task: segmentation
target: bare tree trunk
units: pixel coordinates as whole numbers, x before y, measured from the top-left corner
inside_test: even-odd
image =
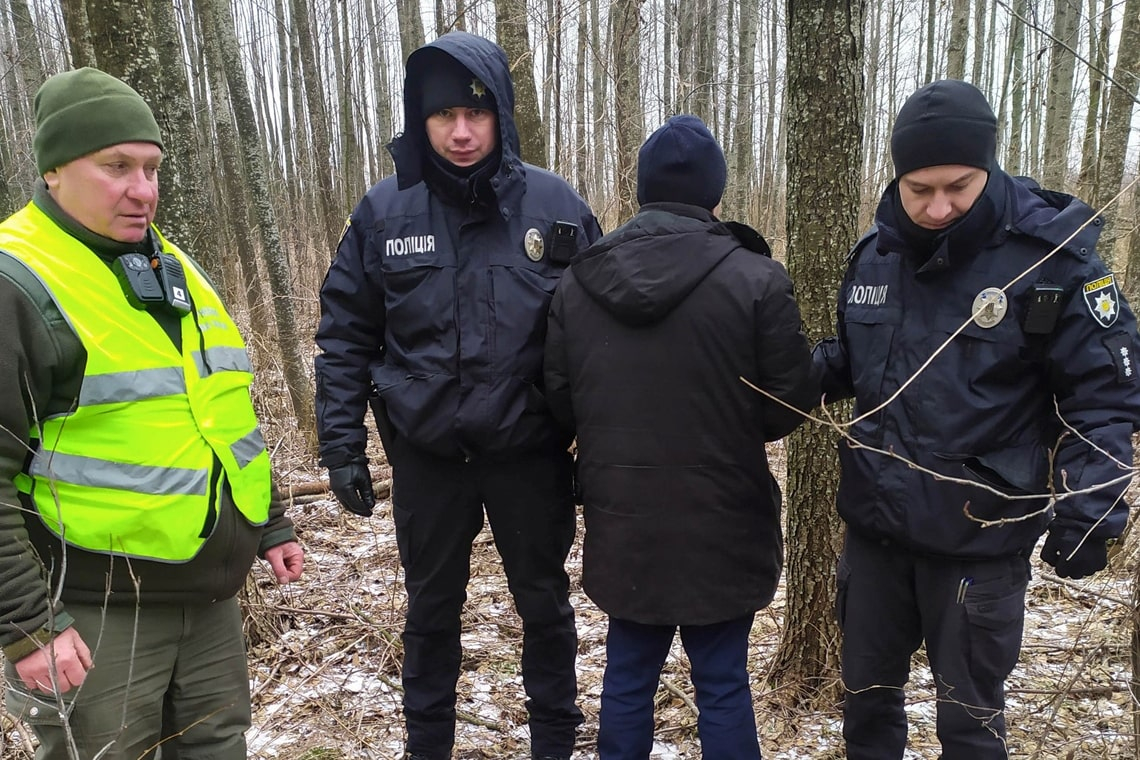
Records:
[[[564,177],[567,173],[565,152],[563,148],[564,141],[563,126],[563,78],[561,74],[564,64],[564,54],[563,35],[557,31],[548,36],[548,45],[552,51],[546,70],[546,79],[553,82],[552,106],[545,111],[546,121],[550,124],[553,137],[553,170]],[[547,20],[549,25],[556,28],[560,27],[564,12],[563,0],[551,0],[547,7],[552,16]]]
[[[862,146],[864,0],[788,0],[787,158],[788,174],[787,222],[789,270],[795,282],[807,332],[814,337],[833,333],[836,289],[841,276],[845,251],[856,241]],[[838,696],[838,628],[832,610],[835,568],[840,545],[841,525],[833,505],[838,482],[834,434],[818,426],[803,426],[788,438],[786,610],[783,637],[769,673],[769,682],[792,699],[819,698],[830,701]]]
[[[687,0],[693,4],[698,15],[695,31],[694,73],[692,105],[694,114],[704,120],[711,130],[715,130],[715,115],[713,105],[714,100],[712,90],[714,69],[715,44],[710,36],[718,26],[716,16],[720,3],[713,3],[708,0]]]
[[[601,25],[598,0],[588,0],[590,11],[590,35],[592,54],[592,86],[591,90],[593,126],[593,190],[591,194],[595,212],[599,212],[597,205],[606,195],[606,170],[607,118],[606,108],[608,80],[602,46]]]
[[[763,138],[764,147],[762,164],[764,172],[760,198],[760,208],[756,216],[757,223],[770,234],[780,219],[777,212],[778,196],[782,188],[779,171],[783,164],[781,146],[782,133],[779,126],[783,121],[777,121],[776,78],[777,65],[778,27],[777,4],[773,3],[770,7],[772,15],[766,25],[769,31],[768,40],[767,99],[765,107],[765,124]]]
[[[161,107],[155,114],[161,117],[167,156],[163,163],[163,186],[164,200],[159,219],[165,234],[198,260],[210,274],[220,276],[222,265],[222,247],[212,217],[206,188],[209,180],[202,168],[200,133],[183,62],[185,54],[172,2],[154,2],[152,6],[152,19],[159,60],[158,71],[161,78]]]
[[[90,34],[87,10],[84,0],[60,0],[61,8],[67,35],[73,68],[92,67],[96,66],[96,60]]]
[[[1108,93],[1108,117],[1102,134],[1098,192],[1095,201],[1095,208],[1105,207],[1121,190],[1133,111],[1140,86],[1140,32],[1140,0],[1125,0],[1118,53],[1112,76],[1114,83]],[[1116,258],[1114,248],[1119,231],[1114,221],[1118,218],[1117,209],[1108,209],[1106,224],[1098,245],[1099,252],[1112,268]],[[1140,302],[1137,292],[1128,292],[1133,303]],[[1138,284],[1129,283],[1129,288],[1135,291]]]
[[[575,90],[574,94],[575,104],[574,140],[576,189],[589,204],[595,201],[590,191],[589,174],[587,170],[588,157],[587,130],[588,117],[586,96],[587,70],[586,60],[589,35],[589,27],[586,13],[588,5],[583,1],[578,6],[577,23],[577,40],[575,74]]]
[[[353,46],[349,26],[349,13],[345,0],[338,0],[341,6],[339,14],[334,13],[334,42],[333,46],[337,72],[341,72],[337,78],[336,91],[340,129],[341,157],[341,190],[335,199],[337,208],[346,208],[364,193],[363,173],[365,164],[362,150],[358,140],[358,132],[352,96],[356,89],[353,73]],[[339,26],[339,34],[335,31]]]
[[[1107,71],[1109,37],[1111,33],[1111,14],[1108,8],[1100,15],[1101,22],[1098,28],[1097,0],[1088,0],[1088,25],[1090,58],[1094,65],[1089,70],[1089,97],[1082,146],[1077,192],[1080,197],[1090,199],[1095,197],[1099,156],[1097,149],[1099,136],[1098,130],[1105,79],[1104,75]]]
[[[710,78],[714,81],[718,96],[714,97],[714,101],[723,101],[723,110],[720,122],[712,132],[719,138],[726,153],[730,151],[729,139],[734,130],[732,107],[736,101],[735,94],[729,85],[716,81],[716,74],[718,67],[717,54],[718,48],[716,34],[717,24],[709,24],[706,33],[709,41],[710,55],[709,63],[711,71]],[[725,10],[728,40],[739,39],[735,28],[736,0],[727,0]],[[739,71],[736,56],[738,46],[724,45],[726,53],[725,70],[729,72]]]
[[[18,50],[16,64],[29,91],[34,91],[47,76],[47,71],[44,63],[43,48],[33,24],[27,0],[9,0],[11,11],[11,17],[14,28]]]
[[[4,183],[5,206],[13,211],[25,203],[38,176],[29,150],[34,129],[32,113],[33,94],[42,82],[43,77],[28,79],[39,75],[22,70],[20,66],[9,65],[0,68],[3,78],[3,92],[0,101],[10,119],[4,126],[4,135],[12,138],[5,141],[6,146],[2,158],[5,164]],[[5,24],[0,24],[0,44],[20,61],[24,56],[20,44],[32,44],[28,41],[21,42],[21,33]],[[16,5],[7,2],[0,4],[0,9],[14,20],[19,12]],[[23,12],[27,13],[27,6],[24,2]]]
[[[162,199],[155,220],[168,238],[199,261],[212,276],[220,276],[218,241],[212,234],[199,152],[198,135],[183,63],[184,56],[172,5],[157,3],[152,17],[143,3],[91,3],[88,9],[92,46],[99,67],[131,84],[150,105],[162,132],[165,154],[162,173]]]
[[[424,33],[421,15],[420,0],[397,0],[397,15],[400,33],[400,41],[402,57],[402,61],[406,62],[411,53],[425,44]]]
[[[676,59],[678,55],[675,51],[675,37],[677,33],[677,6],[675,0],[662,0],[662,11],[664,18],[662,52],[663,59],[662,66],[662,101],[664,113],[669,116],[675,114],[675,83],[677,78]]]
[[[1028,128],[1026,143],[1026,160],[1024,173],[1040,178],[1042,170],[1042,113],[1045,103],[1043,82],[1047,80],[1047,73],[1044,69],[1045,65],[1041,55],[1033,55],[1028,62],[1028,88],[1029,106],[1027,110]],[[1026,34],[1031,41],[1030,50],[1041,51],[1044,47],[1040,34],[1034,29],[1029,29]]]
[[[1025,17],[1027,0],[1014,0],[1014,17],[1010,22],[1012,27],[1009,60],[1006,77],[1008,84],[1004,89],[1002,101],[1004,104],[1006,91],[1010,96],[1009,137],[1004,165],[1007,172],[1014,175],[1022,173],[1022,152],[1024,128],[1026,80],[1025,73],[1025,25],[1020,19]]]
[[[953,0],[951,12],[951,29],[947,49],[947,68],[946,77],[954,79],[964,79],[966,65],[966,51],[969,34],[969,0]]]
[[[1129,689],[1131,696],[1131,708],[1133,727],[1134,758],[1140,760],[1140,568],[1139,566],[1133,579],[1131,598],[1131,612],[1132,620],[1130,656],[1132,674],[1129,683]]]
[[[924,82],[929,83],[934,79],[935,71],[934,61],[935,57],[935,44],[937,9],[936,0],[927,0],[926,24],[925,33],[925,73]]]
[[[674,106],[677,113],[692,113],[699,116],[699,105],[697,101],[699,94],[696,90],[697,72],[697,43],[700,8],[696,0],[678,0],[677,11],[676,44],[677,74],[677,90]]]
[[[640,8],[643,0],[615,0],[610,9],[610,36],[614,77],[615,126],[617,138],[616,189],[619,219],[625,220],[631,217],[637,209],[636,192],[636,171],[637,153],[644,138],[643,112],[640,94],[641,81],[639,60]]]
[[[323,245],[331,257],[335,252],[342,226],[339,210],[332,181],[333,170],[331,141],[328,131],[329,120],[321,87],[321,79],[316,58],[316,48],[309,22],[310,14],[307,0],[290,0],[290,9],[298,40],[304,88],[304,96],[309,115],[310,147],[313,154],[312,169],[317,183],[318,243]]]
[[[986,12],[988,4],[986,0],[974,0],[974,19],[975,23],[971,81],[978,88],[989,95],[989,86],[984,80],[983,70],[986,57],[993,57],[992,47],[987,47]]]
[[[270,311],[263,277],[259,274],[254,233],[255,226],[249,218],[249,191],[241,175],[242,157],[233,120],[233,114],[216,34],[206,33],[203,42],[209,65],[204,67],[211,95],[212,108],[209,122],[213,130],[216,159],[215,169],[221,180],[218,192],[234,242],[234,249],[242,287],[231,287],[227,295],[231,303],[239,298],[249,311],[249,326],[258,340],[248,341],[256,357],[263,347],[271,344],[274,336],[274,317]],[[255,366],[266,366],[263,361]]]
[[[751,166],[755,163],[754,138],[755,103],[755,64],[759,3],[755,0],[740,0],[739,62],[736,101],[736,118],[733,127],[733,139],[732,143],[733,165],[732,187],[734,191],[729,209],[731,218],[752,221],[748,219],[753,191]]]
[[[1075,69],[1075,51],[1077,47],[1078,22],[1080,17],[1080,5],[1073,5],[1079,0],[1056,0],[1046,105],[1042,183],[1046,187],[1059,190],[1064,188],[1068,172],[1068,157],[1070,141]]]
[[[289,58],[291,43],[288,31],[284,0],[274,0],[274,29],[277,46],[278,90],[278,114],[280,121],[283,173],[285,184],[287,202],[290,208],[297,209],[301,206],[300,190],[296,165],[292,116],[290,102],[292,89],[290,85],[291,77]]]
[[[392,96],[389,79],[389,65],[386,51],[381,42],[383,31],[377,22],[373,7],[373,2],[366,3],[369,37],[368,49],[372,58],[371,68],[374,74],[374,95],[377,106],[375,117],[377,128],[371,139],[382,145],[386,144],[393,136]],[[376,174],[368,179],[369,185],[381,177],[391,173],[394,169],[391,159],[386,150],[380,150]]]
[[[284,380],[289,392],[298,429],[305,438],[310,452],[316,454],[315,419],[310,373],[300,350],[308,343],[308,335],[302,335],[296,322],[291,291],[291,270],[283,251],[275,214],[267,194],[265,159],[258,137],[253,109],[241,61],[228,0],[202,0],[203,28],[218,35],[221,68],[225,71],[229,94],[236,118],[237,130],[241,146],[247,186],[254,190],[251,194],[256,216],[256,225],[273,295],[273,302]]]
[[[525,0],[497,0],[496,5],[496,27],[499,43],[506,52],[513,79],[516,98],[515,117],[523,160],[542,167],[549,167],[545,126],[540,112],[538,96],[534,76],[534,58],[529,41]]]

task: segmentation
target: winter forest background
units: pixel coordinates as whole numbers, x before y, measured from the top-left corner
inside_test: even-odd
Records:
[[[757,226],[792,273],[811,340],[830,334],[843,256],[869,222],[880,191],[892,176],[887,139],[894,113],[914,88],[942,76],[968,79],[988,95],[999,118],[999,156],[1005,170],[1082,197],[1108,218],[1101,249],[1136,306],[1140,301],[1140,194],[1136,185],[1140,132],[1140,0],[208,0],[0,0],[0,213],[25,204],[35,179],[31,154],[33,92],[50,73],[91,64],[126,79],[152,104],[167,139],[158,226],[211,273],[245,328],[257,370],[256,393],[280,481],[293,493],[293,513],[311,555],[301,590],[279,590],[256,572],[245,592],[257,708],[252,750],[258,757],[397,757],[400,736],[398,673],[401,594],[389,515],[355,522],[340,515],[315,465],[311,367],[318,289],[349,211],[367,187],[393,169],[383,146],[402,129],[402,63],[413,49],[447,30],[462,29],[495,39],[506,49],[513,69],[523,158],[561,173],[585,196],[608,231],[633,214],[636,151],[647,134],[675,112],[703,117],[725,149],[730,175],[721,216]],[[1011,754],[1018,757],[1139,758],[1137,599],[1133,598],[1140,540],[1130,531],[1104,578],[1072,585],[1039,568],[1031,593],[1026,647],[1011,699]],[[810,422],[770,452],[785,471],[787,562],[782,596],[756,627],[755,691],[766,757],[839,757],[837,635],[830,613],[834,566],[841,533],[833,508],[836,426]],[[464,646],[487,654],[464,663],[461,757],[513,757],[523,752],[515,623],[488,541],[478,543]],[[670,659],[659,700],[659,757],[696,757],[692,709],[681,656]],[[582,636],[583,758],[589,753],[605,623],[578,592]],[[12,716],[0,716],[0,757],[30,757],[28,738]],[[930,756],[933,724],[918,699],[913,757]],[[382,451],[372,454],[377,483],[387,478]],[[1060,624],[1064,632],[1033,638]]]

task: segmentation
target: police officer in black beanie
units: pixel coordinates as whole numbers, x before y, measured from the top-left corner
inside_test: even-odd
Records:
[[[340,504],[352,514],[370,516],[375,504],[366,451],[365,411],[370,405],[393,476],[393,513],[408,602],[403,638],[403,703],[409,760],[449,759],[455,742],[456,688],[461,666],[461,613],[466,596],[472,541],[488,521],[523,628],[521,675],[526,693],[532,758],[568,760],[583,716],[576,704],[576,632],[564,563],[576,532],[569,433],[556,424],[544,397],[541,374],[547,312],[557,281],[573,258],[601,234],[596,219],[581,197],[561,177],[520,160],[513,88],[504,51],[486,38],[454,31],[413,52],[406,64],[404,132],[388,145],[397,171],[371,188],[352,213],[321,291],[322,316],[317,334],[317,408],[321,459]]]
[[[741,224],[722,222],[716,215],[726,183],[726,164],[719,144],[697,116],[673,116],[650,136],[639,151],[637,193],[641,208],[631,220],[593,245],[563,278],[552,304],[544,369],[548,401],[568,429],[576,429],[586,528],[583,556],[583,590],[610,617],[598,736],[598,760],[647,760],[654,744],[654,699],[663,663],[678,632],[690,662],[699,715],[697,725],[704,759],[757,760],[760,756],[747,661],[749,635],[756,611],[772,602],[782,567],[779,490],[769,471],[764,445],[791,432],[817,400],[810,355],[789,277],[757,232]],[[790,406],[769,400],[739,381],[742,376]]]
[[[943,79],[918,89],[900,109],[890,140],[896,176],[883,193],[872,229],[855,246],[838,296],[838,333],[814,348],[826,402],[855,398],[850,435],[860,446],[840,442],[841,479],[836,506],[848,529],[838,571],[838,610],[843,631],[844,731],[848,759],[901,759],[908,738],[904,690],[912,654],[924,643],[937,691],[937,731],[944,760],[988,760],[1008,757],[1003,684],[1019,658],[1031,554],[1043,533],[1047,533],[1040,556],[1062,578],[1080,579],[1106,568],[1106,542],[1121,535],[1129,512],[1122,496],[1132,455],[1131,434],[1140,427],[1136,321],[1110,272],[1095,251],[1101,223],[1086,203],[1003,172],[996,161],[997,122],[983,94],[967,82]]]

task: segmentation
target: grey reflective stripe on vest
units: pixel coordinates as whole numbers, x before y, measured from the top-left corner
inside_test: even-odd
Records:
[[[240,469],[244,468],[266,449],[265,441],[257,426],[252,431],[231,445],[231,451]]]
[[[98,375],[88,375],[83,379],[79,397],[79,406],[121,402],[132,402],[158,397],[182,394],[186,392],[184,373],[181,367],[167,367],[109,373]]]
[[[242,348],[228,347],[214,347],[206,350],[205,355],[200,351],[193,352],[193,358],[200,377],[204,378],[216,371],[239,371],[252,373],[252,368],[246,351]]]
[[[30,475],[81,486],[114,489],[152,495],[184,495],[203,496],[207,494],[208,470],[167,467],[155,467],[120,463],[88,457],[41,450],[32,462]]]

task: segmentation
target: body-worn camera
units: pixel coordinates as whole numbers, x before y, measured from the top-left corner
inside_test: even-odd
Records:
[[[577,235],[579,230],[576,224],[564,221],[556,221],[552,226],[549,243],[550,259],[555,263],[565,265],[571,263],[578,251]]]
[[[163,305],[181,315],[190,312],[191,306],[187,289],[185,273],[180,261],[173,255],[162,251],[152,231],[148,231],[147,240],[151,249],[149,253],[131,252],[120,255],[112,264],[112,268],[130,304],[137,309],[146,309],[152,305]]]

